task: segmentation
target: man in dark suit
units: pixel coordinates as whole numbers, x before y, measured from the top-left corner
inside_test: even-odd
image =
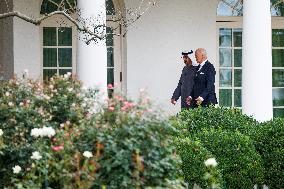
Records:
[[[182,57],[185,64],[184,69],[183,67],[182,73],[179,80],[178,85],[175,90],[173,94],[171,99],[171,103],[175,105],[177,100],[181,97],[181,108],[183,109],[187,109],[191,107],[186,103],[186,98],[191,94],[193,87],[194,83],[194,79],[196,71],[196,69],[197,68],[193,67],[191,58],[188,56],[194,53],[193,52],[192,50],[190,51],[186,51],[182,52]]]
[[[196,60],[199,65],[198,64],[197,70],[194,81],[194,86],[190,96],[187,99],[187,104],[192,106],[197,108],[200,104],[203,108],[204,107],[217,104],[217,100],[215,90],[215,78],[216,72],[214,66],[208,61],[207,57],[207,53],[205,49],[201,48],[200,48],[196,50],[195,55]]]

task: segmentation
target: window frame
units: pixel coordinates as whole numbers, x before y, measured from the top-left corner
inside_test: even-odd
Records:
[[[44,80],[43,75],[44,69],[56,69],[58,70],[60,68],[68,69],[72,69],[72,74],[75,75],[76,75],[77,71],[77,59],[76,61],[77,53],[76,55],[77,49],[77,32],[76,28],[72,22],[67,19],[63,16],[59,15],[55,15],[43,21],[40,26],[40,56],[41,68],[40,66],[41,71],[41,75],[40,75],[42,83]],[[64,27],[68,27],[72,28],[72,46],[58,46],[58,44],[55,46],[44,46],[43,43],[43,28],[46,27],[53,27],[57,28]],[[72,67],[59,67],[58,64],[58,55],[57,58],[57,67],[44,67],[43,64],[43,49],[47,47],[48,48],[56,48],[58,52],[59,47],[60,48],[68,48],[72,47]],[[63,19],[64,23],[63,25],[59,24]],[[56,32],[57,38],[58,41],[58,32]]]
[[[243,19],[242,21],[242,16],[217,16],[216,25],[216,37],[217,41],[216,46],[217,52],[216,50],[217,56],[216,54],[217,60],[216,69],[218,70],[216,76],[217,74],[216,81],[217,85],[216,86],[216,92],[219,103],[220,101],[220,89],[227,89],[224,87],[220,87],[220,71],[220,67],[219,46],[219,29],[222,28],[228,28],[232,29],[243,28],[242,26]],[[274,29],[284,29],[284,17],[276,16],[271,16],[271,22],[272,24],[271,31]],[[284,112],[284,106],[274,106],[273,104],[273,114],[275,117],[275,112],[274,114],[275,109],[283,109]],[[272,67],[272,71],[278,69],[284,70],[284,67]],[[284,49],[284,47],[273,47],[272,45],[271,50],[272,52],[272,49]],[[284,87],[272,87],[272,93],[274,89],[280,89],[278,88],[284,89]],[[234,82],[234,76],[232,72],[232,82]],[[234,92],[234,88],[233,90],[231,86],[227,88],[232,89],[232,93]],[[235,96],[233,94],[232,96],[232,102],[234,101],[233,97]],[[238,87],[235,88],[238,89]],[[233,34],[232,37],[233,39]]]

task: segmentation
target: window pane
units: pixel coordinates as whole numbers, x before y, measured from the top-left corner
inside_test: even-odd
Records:
[[[274,16],[283,16],[284,14],[284,4],[282,3],[280,2],[282,1],[276,1],[274,0],[274,3],[272,7],[271,8],[271,15]]]
[[[273,49],[272,52],[272,57],[273,67],[284,67],[284,49]]]
[[[114,82],[114,69],[112,68],[108,68],[107,71],[107,84],[112,84],[113,86]]]
[[[242,47],[242,29],[234,29],[233,32],[234,43],[234,47]]]
[[[57,67],[57,49],[55,48],[44,48],[43,51],[43,67]]]
[[[43,80],[47,81],[48,80],[53,76],[56,74],[57,74],[57,70],[55,69],[44,69],[43,72]]]
[[[68,73],[68,72],[72,73],[72,69],[60,69],[59,71],[59,75],[63,75]]]
[[[226,2],[222,1],[219,2],[217,12],[217,16],[242,16],[243,12],[242,7],[242,2],[241,2],[238,0],[226,0]]]
[[[43,0],[42,2],[40,14],[48,14],[57,10],[58,10],[58,6],[53,3],[55,3],[59,4],[63,1],[61,0],[51,0],[53,1],[47,0]],[[74,9],[75,5],[75,1],[78,1],[76,0],[68,0],[68,3],[67,0],[65,0],[64,3],[65,8],[68,10],[69,10],[72,8],[68,5],[70,4]]]
[[[237,87],[241,87],[242,85],[242,70],[240,69],[235,69],[234,72],[234,86]]]
[[[242,67],[242,49],[234,49],[234,66],[237,67]]]
[[[54,27],[44,27],[43,30],[43,46],[56,46],[56,28]]]
[[[283,47],[284,45],[284,30],[282,29],[273,29],[272,32],[272,43],[273,47]]]
[[[231,107],[232,105],[232,90],[230,89],[220,89],[219,94],[219,101],[221,106]]]
[[[109,46],[113,46],[114,45],[114,41],[113,30],[109,27],[107,27],[106,32],[107,33],[106,38],[106,45]]]
[[[114,58],[113,49],[114,48],[111,47],[107,48],[107,66],[110,67],[114,67]]]
[[[284,108],[275,108],[273,109],[274,113],[274,117],[282,117],[283,119],[284,115]]]
[[[242,107],[242,92],[241,94],[242,90],[240,89],[235,89],[234,92],[234,106],[237,107]]]
[[[284,87],[284,70],[273,70],[273,87]]]
[[[113,2],[113,0],[106,0],[106,14],[109,15],[115,15],[115,10]]]
[[[219,46],[222,47],[231,47],[232,45],[232,41],[231,43],[232,37],[232,31],[231,29],[221,28],[219,31]]]
[[[60,28],[58,28],[58,46],[72,46],[72,28],[64,27]]]
[[[232,85],[232,73],[231,69],[220,69],[220,87],[231,87]]]
[[[220,67],[231,67],[232,65],[232,53],[231,49],[224,48],[220,48],[219,51]]]
[[[72,67],[72,48],[59,48],[58,51],[58,55],[59,67]]]
[[[284,89],[273,89],[273,105],[276,106],[284,106]]]

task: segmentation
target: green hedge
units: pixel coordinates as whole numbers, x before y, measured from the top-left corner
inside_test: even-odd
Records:
[[[227,130],[234,131],[239,131],[244,134],[248,134],[250,128],[254,127],[257,123],[253,118],[246,116],[242,115],[241,111],[237,109],[231,109],[219,107],[218,108],[212,107],[207,108],[198,108],[191,110],[186,110],[181,112],[178,117],[179,122],[178,127],[181,129],[187,129],[191,133],[197,133],[205,129],[210,129],[210,128]]]
[[[176,143],[178,152],[181,157],[182,161],[182,169],[185,181],[188,183],[190,188],[191,188],[196,184],[202,188],[211,188],[213,183],[217,184],[221,187],[223,185],[222,176],[218,168],[218,166],[213,169],[213,173],[208,170],[208,166],[207,168],[204,163],[207,159],[215,157],[208,150],[201,145],[200,141],[193,141],[189,138],[185,138],[183,139],[177,139]],[[213,178],[209,180],[206,176],[210,172],[211,177]]]
[[[265,182],[270,188],[275,189],[284,189],[284,119],[278,119],[260,124],[255,130],[254,141],[255,147],[262,157],[265,167],[266,171],[265,172]]]
[[[204,131],[196,135],[202,142],[203,145],[218,159],[219,163],[219,167],[222,171],[223,179],[224,179],[226,188],[231,189],[245,189],[252,188],[256,184],[263,184],[264,174],[264,170],[260,156],[255,149],[252,142],[249,137],[242,134],[238,132],[216,130],[212,130]]]

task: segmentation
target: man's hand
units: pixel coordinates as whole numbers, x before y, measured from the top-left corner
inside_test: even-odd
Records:
[[[196,100],[195,98],[196,102],[196,103],[198,106],[201,105],[204,100],[203,98],[199,96]]]
[[[176,100],[175,99],[171,99],[171,103],[174,105],[176,105]]]
[[[192,100],[192,97],[190,96],[186,98],[186,101],[187,105],[190,105]]]

